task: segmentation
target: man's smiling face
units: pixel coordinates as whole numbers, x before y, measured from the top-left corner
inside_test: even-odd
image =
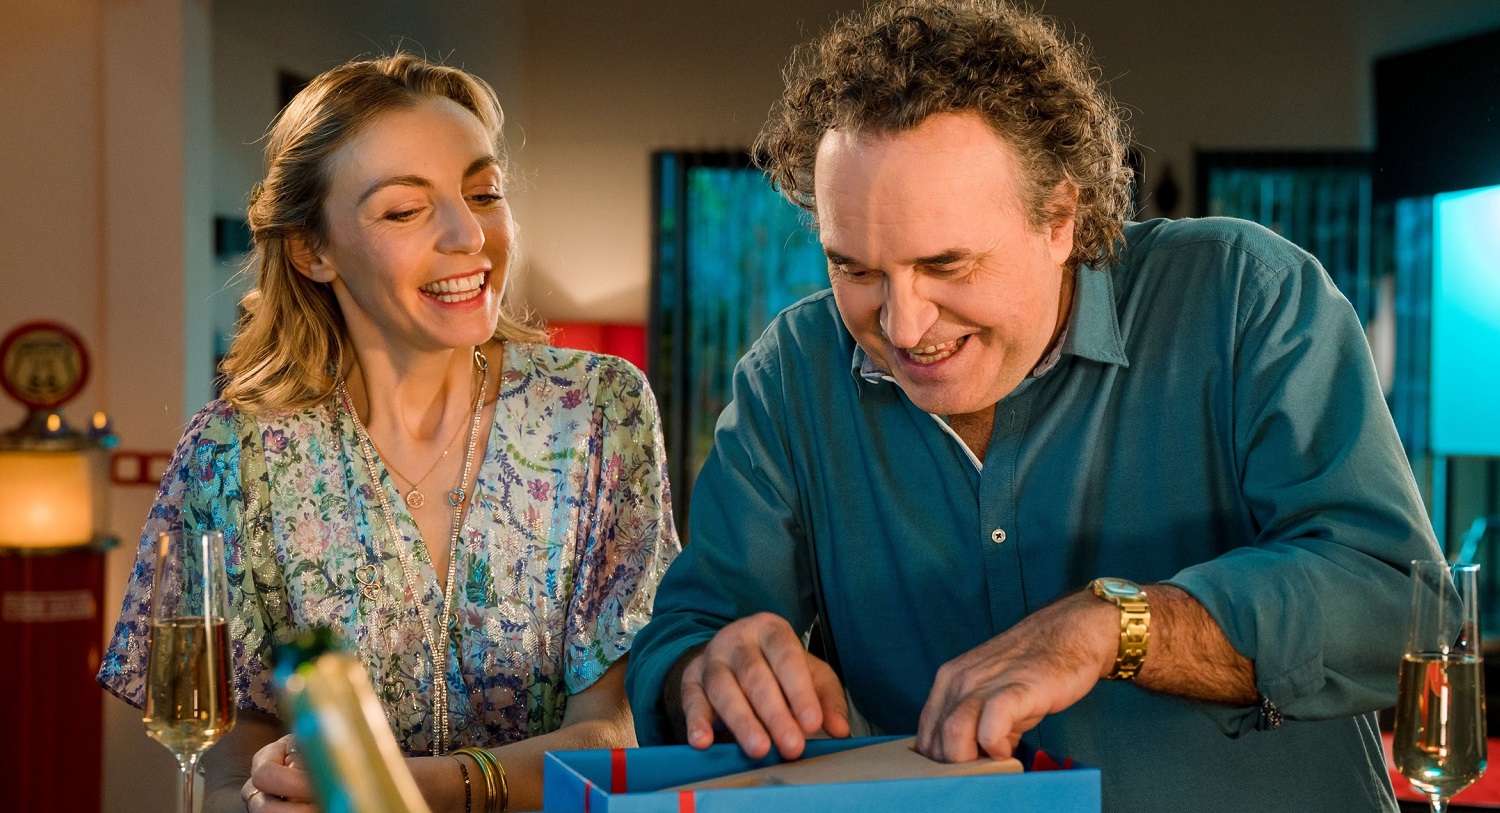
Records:
[[[845,326],[870,358],[892,375],[916,406],[932,414],[959,415],[987,412],[1029,375],[1057,334],[1072,297],[1066,262],[1074,244],[1071,215],[1037,228],[1027,218],[1015,152],[975,113],[936,114],[915,128],[895,134],[828,131],[820,144],[815,167],[815,193],[820,237],[828,258],[834,295]]]

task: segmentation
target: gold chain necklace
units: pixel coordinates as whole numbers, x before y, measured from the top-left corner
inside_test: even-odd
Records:
[[[397,470],[390,460],[381,455],[388,470],[402,480],[408,482],[411,486],[410,490],[404,495],[406,503],[410,508],[419,509],[425,505],[425,496],[420,490],[420,486],[435,470],[438,465],[444,460],[458,438],[462,434],[464,427],[462,423],[458,428],[441,454],[428,470],[416,481]],[[374,449],[379,453],[378,445]]]
[[[481,422],[487,382],[487,359],[476,347],[473,358],[480,378],[462,472],[457,486],[447,494],[453,510],[446,584],[443,588],[443,599],[438,619],[430,631],[423,618],[422,630],[432,656],[432,708],[434,735],[431,751],[433,755],[444,755],[448,751],[450,732],[447,678],[448,630],[452,623],[452,603],[455,590],[458,544],[462,528],[463,507],[467,496],[466,491]],[[401,537],[387,494],[375,465],[376,452],[374,445],[352,405],[344,382],[340,381],[336,391],[342,407],[352,419],[368,475],[376,494],[387,529],[396,548],[407,586],[420,615],[421,609],[417,572],[404,546],[399,543]],[[378,563],[382,557],[377,535],[372,534],[376,565],[367,578],[357,571],[355,576],[361,585],[360,594],[368,599],[379,587]]]

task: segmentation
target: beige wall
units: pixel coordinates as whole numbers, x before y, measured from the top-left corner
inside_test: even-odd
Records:
[[[60,320],[82,333],[95,363],[91,383],[65,413],[77,425],[98,408],[113,414],[127,447],[170,448],[183,424],[186,267],[205,261],[205,242],[187,231],[190,209],[201,204],[206,190],[207,150],[189,143],[188,132],[201,132],[208,112],[206,90],[189,99],[195,69],[201,74],[206,53],[206,0],[138,0],[128,3],[99,0],[61,0],[49,3],[13,3],[2,11],[9,35],[0,62],[0,178],[4,179],[0,240],[0,330],[36,317]],[[129,810],[128,804],[150,799],[154,810],[171,797],[172,758],[143,735],[138,713],[115,700],[106,700],[105,810]],[[116,489],[107,529],[127,540],[135,537],[150,501],[151,489]],[[111,619],[121,598],[121,574],[135,556],[132,543],[108,556],[105,606]],[[21,412],[9,401],[0,407],[0,424],[12,426]]]

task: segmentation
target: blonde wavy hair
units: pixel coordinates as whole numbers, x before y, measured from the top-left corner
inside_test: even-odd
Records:
[[[501,134],[503,114],[493,89],[483,80],[459,69],[435,64],[411,54],[399,53],[387,57],[347,62],[320,75],[301,91],[272,122],[265,151],[267,174],[252,196],[247,215],[254,247],[245,272],[255,274],[255,286],[241,299],[242,317],[235,337],[221,368],[227,380],[222,397],[233,406],[252,415],[306,409],[331,397],[348,356],[348,332],[341,311],[330,286],[307,279],[293,267],[291,240],[299,238],[316,252],[327,238],[323,206],[330,187],[332,158],[361,128],[387,111],[411,108],[427,95],[448,98],[472,112],[485,127],[503,161]],[[547,342],[546,332],[503,310],[493,336],[500,341]]]
[[[1022,195],[1032,227],[1041,227],[1064,215],[1053,195],[1059,183],[1070,182],[1078,191],[1073,250],[1067,264],[1102,263],[1113,258],[1130,208],[1131,171],[1125,163],[1129,139],[1122,112],[1101,81],[1086,44],[1065,34],[1053,20],[1003,0],[888,0],[839,19],[824,35],[795,49],[785,70],[785,90],[756,142],[756,160],[787,199],[816,215],[814,169],[819,142],[830,129],[901,134],[939,113],[976,112],[1014,149],[1022,167]]]

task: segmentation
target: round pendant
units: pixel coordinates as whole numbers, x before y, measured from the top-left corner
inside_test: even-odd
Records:
[[[415,509],[419,509],[423,507],[425,503],[425,496],[418,490],[414,488],[406,496],[406,501],[409,507]]]

